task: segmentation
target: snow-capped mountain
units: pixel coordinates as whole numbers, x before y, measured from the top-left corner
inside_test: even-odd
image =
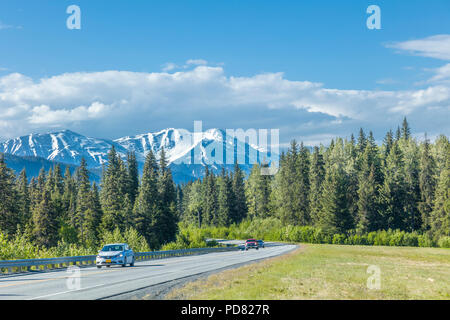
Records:
[[[114,144],[121,156],[126,156],[127,150],[109,140],[92,138],[84,136],[68,130],[58,131],[58,132],[43,134],[32,134],[8,140],[0,145],[0,152],[20,156],[31,156],[43,158],[52,161],[60,162],[74,165],[78,165],[83,157],[86,159],[87,163],[90,168],[100,167],[107,162],[107,154]]]
[[[216,171],[220,171],[223,163],[228,170],[232,167],[236,156],[243,169],[248,172],[254,163],[259,163],[268,159],[268,155],[244,142],[226,134],[224,130],[212,129],[199,133],[192,133],[186,130],[169,128],[158,132],[125,137],[114,140],[102,139],[89,137],[67,130],[43,134],[32,134],[8,140],[0,144],[0,152],[17,156],[38,157],[52,161],[73,165],[78,165],[84,156],[90,169],[98,169],[108,162],[107,155],[113,145],[119,154],[125,161],[128,151],[134,151],[141,168],[148,152],[152,150],[158,158],[163,147],[177,182],[184,181],[201,177],[206,164]]]

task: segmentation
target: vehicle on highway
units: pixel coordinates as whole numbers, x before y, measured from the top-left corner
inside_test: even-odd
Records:
[[[96,258],[96,262],[97,268],[101,268],[103,266],[109,267],[112,265],[120,265],[124,268],[128,263],[130,266],[134,266],[135,260],[135,256],[133,250],[125,243],[118,243],[116,244],[108,244],[103,247],[99,252]]]
[[[265,244],[263,240],[257,240],[258,246],[260,248],[265,248]]]
[[[255,239],[248,239],[245,244],[245,250],[247,251],[248,249],[252,249],[252,248],[257,250],[259,249],[257,240]]]

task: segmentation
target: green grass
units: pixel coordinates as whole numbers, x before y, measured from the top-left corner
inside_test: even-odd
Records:
[[[284,299],[444,299],[450,300],[450,249],[403,247],[383,247],[306,244],[290,254],[216,274],[205,279],[190,283],[184,287],[171,292],[166,298],[171,299],[220,299],[233,300],[238,299],[267,300]],[[381,271],[381,286],[379,290],[367,288],[367,280],[371,275],[366,272],[369,265],[377,265]]]

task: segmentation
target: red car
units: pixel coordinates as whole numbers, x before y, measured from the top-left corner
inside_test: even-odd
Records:
[[[252,248],[258,250],[259,248],[259,247],[258,243],[256,239],[248,239],[245,244],[245,248],[246,252],[247,250]]]

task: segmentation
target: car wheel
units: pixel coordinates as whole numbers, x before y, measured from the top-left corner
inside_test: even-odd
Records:
[[[106,265],[107,268],[110,268],[110,265]]]
[[[100,267],[102,266],[97,266],[98,269],[102,268]]]
[[[133,267],[135,262],[135,260],[133,256],[132,262],[130,264],[131,267]]]

